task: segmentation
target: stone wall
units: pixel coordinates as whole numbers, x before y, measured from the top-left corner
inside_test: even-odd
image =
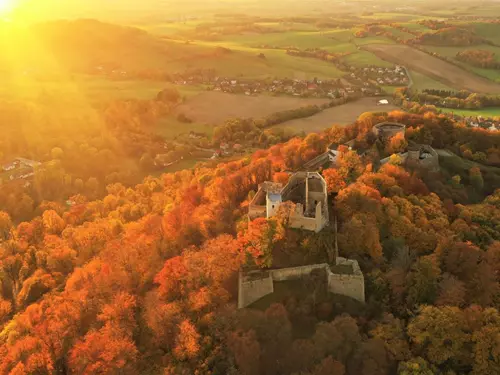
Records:
[[[327,163],[329,161],[329,157],[330,153],[326,152],[322,154],[306,163],[302,166],[302,170],[307,171],[318,171],[320,167]]]
[[[330,267],[327,263],[264,271],[254,271],[245,275],[240,270],[239,283],[238,308],[242,308],[247,307],[261,298],[274,292],[273,281],[284,281],[298,279],[309,275],[313,270],[320,269],[325,269],[327,274],[328,290],[332,293],[347,296],[364,303],[365,301],[365,294],[364,277],[358,265],[357,261],[338,257],[336,261],[337,265],[351,266],[352,273],[348,274],[340,274],[332,272]]]
[[[249,206],[248,216],[250,220],[253,220],[257,218],[265,218],[266,216],[266,206]]]
[[[313,270],[320,269],[325,269],[329,266],[326,264],[314,264],[316,265],[311,265],[296,267],[279,269],[270,271],[273,281],[284,281],[288,280],[299,279],[310,274]]]
[[[310,218],[302,216],[300,216],[294,215],[290,217],[290,227],[294,228],[307,230],[311,231],[318,232],[323,228],[320,227],[318,231],[318,221],[314,218]]]
[[[418,154],[418,158],[415,154],[408,153],[408,157],[406,159],[406,164],[408,167],[424,169],[430,171],[435,172],[439,171],[439,156],[437,152],[429,145],[421,145],[421,148]],[[426,155],[426,157],[421,157],[422,153]]]
[[[361,302],[365,302],[365,292],[364,277],[358,265],[357,261],[338,257],[336,261],[337,265],[347,265],[351,266],[353,271],[352,274],[338,274],[331,272],[328,273],[328,285],[329,291],[333,293],[350,297]]]
[[[239,279],[238,298],[238,308],[243,308],[248,306],[265,296],[274,292],[273,279],[269,272],[265,272],[257,271],[251,274],[243,275],[243,273],[240,269]]]
[[[373,133],[380,139],[385,139],[393,137],[399,133],[405,135],[406,129],[406,125],[392,122],[384,122],[376,125],[372,128]]]
[[[317,233],[321,231],[329,222],[328,211],[326,207],[324,209],[321,202],[317,204],[315,210],[315,217],[307,217],[303,215],[303,208],[300,204],[296,205],[296,211],[290,217],[290,227],[298,229],[313,231]]]
[[[325,194],[326,193],[322,192],[309,191],[308,201],[309,205],[308,209],[311,210],[315,210],[317,204],[322,203],[325,201]]]
[[[431,146],[425,145],[421,145],[422,149],[417,152],[415,151],[411,151],[404,153],[399,153],[401,160],[401,165],[406,167],[424,169],[430,171],[435,172],[439,171],[439,156],[435,150]],[[380,165],[386,164],[390,161],[390,157],[388,157],[380,160]],[[421,159],[421,151],[426,153],[427,157]]]
[[[266,217],[266,198],[267,194],[264,190],[259,188],[259,189],[254,197],[251,201],[249,205],[249,209],[248,216],[250,220],[253,220],[260,217]]]

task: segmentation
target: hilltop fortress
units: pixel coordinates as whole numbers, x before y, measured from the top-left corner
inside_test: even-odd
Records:
[[[248,217],[252,220],[260,217],[269,219],[276,215],[281,205],[288,201],[294,203],[294,210],[290,215],[290,227],[320,233],[329,223],[327,184],[319,172],[297,172],[291,176],[288,183],[284,186],[278,183],[266,182],[260,185],[258,191],[250,203]],[[275,282],[281,282],[308,278],[314,270],[323,270],[326,278],[327,290],[332,293],[349,297],[361,302],[365,301],[364,277],[356,260],[353,260],[337,257],[333,266],[325,263],[277,269],[244,271],[240,270],[238,286],[238,308],[245,308],[262,298],[273,293]]]
[[[336,144],[330,145],[327,151],[304,165],[301,171],[291,175],[288,183],[284,187],[281,183],[265,182],[260,185],[256,194],[249,204],[248,219],[252,220],[258,218],[271,218],[277,215],[281,206],[285,202],[292,202],[294,207],[290,215],[290,227],[297,229],[319,232],[329,225],[328,195],[326,182],[318,171],[322,168],[335,167],[338,157],[344,153],[354,151],[363,156],[367,150],[357,148],[355,139],[340,145]],[[243,308],[251,305],[258,300],[273,293],[276,282],[280,282],[306,278],[310,276],[311,272],[321,270],[325,274],[327,285],[327,290],[332,293],[349,297],[361,302],[365,302],[365,292],[364,277],[356,260],[342,258],[337,256],[333,265],[324,263],[287,268],[262,270],[240,271],[239,280],[238,308]],[[435,172],[439,170],[439,157],[436,151],[429,145],[410,143],[405,151],[398,154],[402,166]],[[383,122],[373,126],[372,132],[380,142],[385,143],[393,137],[399,135],[406,135],[406,125],[393,122]],[[381,165],[390,162],[390,156],[379,161]]]

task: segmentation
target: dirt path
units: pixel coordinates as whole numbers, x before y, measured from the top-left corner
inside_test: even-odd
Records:
[[[373,53],[384,60],[394,63],[404,65],[411,70],[414,70],[446,84],[458,90],[467,90],[480,93],[500,93],[500,85],[462,69],[457,66],[421,51],[405,45],[399,45],[373,44],[364,46],[363,48]]]

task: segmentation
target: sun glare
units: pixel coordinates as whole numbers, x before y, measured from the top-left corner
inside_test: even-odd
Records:
[[[0,0],[0,13],[3,13],[8,11],[12,9],[13,3],[16,0]]]

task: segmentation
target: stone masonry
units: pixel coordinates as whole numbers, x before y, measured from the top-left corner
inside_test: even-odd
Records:
[[[274,282],[299,279],[309,275],[313,270],[322,269],[326,270],[328,290],[332,293],[346,296],[365,303],[365,293],[364,276],[360,269],[357,261],[339,257],[336,260],[336,266],[351,267],[352,272],[348,274],[334,272],[329,265],[325,263],[305,266],[261,271],[252,271],[245,273],[240,270],[239,279],[238,302],[238,308],[244,308],[252,304],[261,298],[274,292]]]

